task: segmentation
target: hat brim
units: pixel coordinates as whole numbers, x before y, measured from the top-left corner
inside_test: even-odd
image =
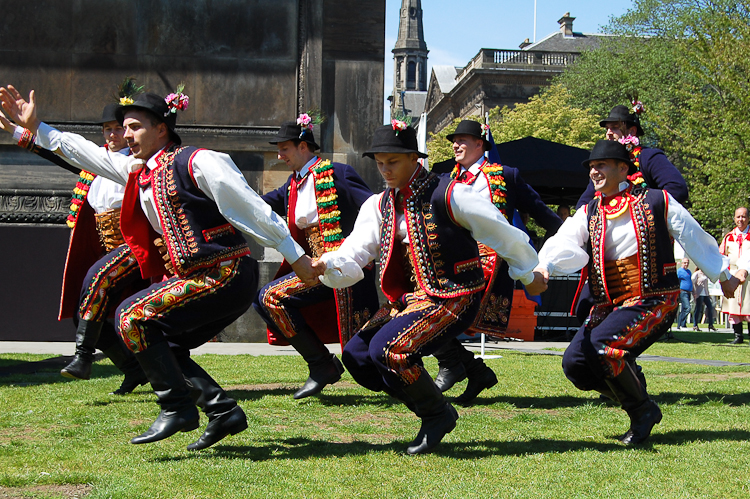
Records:
[[[454,133],[446,136],[446,139],[451,142],[453,142],[454,137],[458,135],[466,135],[480,139],[483,141],[483,147],[484,151],[489,151],[492,147],[489,141],[483,137],[470,133],[460,132],[462,133]]]
[[[630,160],[626,160],[620,157],[602,157],[598,158],[591,158],[586,160],[582,162],[582,166],[587,169],[590,169],[589,165],[591,161],[595,161],[611,159],[616,161],[625,162],[628,166],[628,175],[632,175],[636,172],[636,168],[634,164]]]
[[[419,158],[423,159],[428,157],[428,155],[417,150],[402,148],[395,146],[383,146],[365,152],[361,155],[364,157],[368,157],[374,159],[374,155],[378,153],[388,153],[405,154],[409,154],[413,153],[417,154]]]
[[[297,141],[304,142],[311,146],[313,151],[320,149],[319,145],[313,141],[307,140],[291,137],[281,137],[277,136],[268,142],[269,144],[276,145],[282,142],[299,140]]]
[[[636,135],[638,137],[643,136],[644,132],[640,124],[640,123],[629,121],[631,120],[625,120],[608,117],[608,118],[600,121],[599,124],[602,128],[606,127],[606,123],[613,122],[622,122],[626,124],[630,124],[630,126],[634,126],[637,128]]]

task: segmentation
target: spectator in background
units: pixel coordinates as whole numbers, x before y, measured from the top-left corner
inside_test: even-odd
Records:
[[[736,227],[725,235],[720,246],[720,251],[730,259],[730,270],[734,273],[737,269],[738,261],[743,255],[743,243],[746,254],[748,250],[748,243],[743,242],[750,239],[748,232],[749,225],[748,208],[740,207],[735,210],[734,219]],[[736,289],[734,297],[722,301],[722,312],[729,315],[728,321],[733,327],[735,338],[733,344],[743,343],[743,322],[750,318],[750,286],[744,283]]]
[[[709,293],[709,281],[707,276],[698,268],[692,276],[693,294],[695,307],[694,310],[694,331],[701,331],[698,325],[703,314],[704,305],[705,306],[709,327],[709,331],[717,331],[713,324],[713,303]]]
[[[566,205],[560,205],[556,211],[557,214],[563,222],[570,216],[570,207]]]
[[[690,310],[690,296],[693,291],[693,286],[691,278],[691,272],[688,268],[690,262],[688,258],[682,258],[681,268],[677,269],[677,275],[680,285],[680,311],[678,321],[678,327],[681,331],[687,328],[686,324],[687,316]]]

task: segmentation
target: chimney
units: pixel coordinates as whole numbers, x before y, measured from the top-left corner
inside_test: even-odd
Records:
[[[528,46],[532,45],[532,44],[529,40],[529,38],[526,38],[519,46],[520,49],[523,49]]]
[[[575,17],[571,17],[569,12],[566,12],[564,16],[557,21],[560,25],[560,30],[564,37],[573,37],[573,22],[575,19]]]

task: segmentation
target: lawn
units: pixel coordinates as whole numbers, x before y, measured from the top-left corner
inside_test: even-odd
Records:
[[[189,498],[286,497],[327,498],[604,497],[747,497],[750,492],[750,366],[715,367],[667,362],[642,362],[650,389],[665,414],[647,445],[628,449],[614,438],[628,427],[627,416],[618,408],[599,401],[596,394],[577,391],[563,376],[558,356],[503,351],[500,359],[488,360],[501,382],[483,394],[473,408],[459,408],[459,424],[431,456],[407,456],[403,451],[418,429],[418,418],[385,394],[369,392],[355,384],[349,375],[317,397],[296,401],[290,396],[307,375],[304,363],[299,357],[199,356],[195,359],[217,378],[248,414],[250,429],[201,452],[189,452],[185,448],[200,432],[181,433],[159,443],[136,446],[127,441],[147,428],[158,413],[153,394],[144,386],[125,398],[107,394],[119,386],[120,378],[108,360],[96,363],[92,381],[67,381],[55,371],[0,377],[0,498]],[[683,332],[676,336],[696,342],[660,342],[647,352],[665,356],[750,361],[750,347],[719,344]],[[0,355],[0,368],[46,358],[33,355]],[[434,376],[437,365],[430,357],[425,364]],[[465,381],[448,393],[454,396],[461,394]]]

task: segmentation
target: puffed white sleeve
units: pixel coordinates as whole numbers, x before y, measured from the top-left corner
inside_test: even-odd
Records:
[[[533,271],[538,262],[537,253],[529,243],[529,238],[524,232],[509,224],[505,217],[487,197],[477,196],[471,188],[465,184],[456,183],[451,191],[449,208],[453,218],[458,224],[470,231],[473,238],[491,248],[508,263],[510,277],[525,284],[530,284],[534,280]]]
[[[711,281],[723,280],[727,277],[726,272],[729,267],[729,258],[721,254],[715,239],[711,235],[704,231],[688,211],[669,194],[665,191],[667,198],[667,221],[668,229],[673,238],[680,244],[689,258],[706,274]]]
[[[561,276],[577,272],[589,263],[589,257],[585,247],[589,239],[588,225],[586,213],[587,209],[584,205],[571,217],[567,218],[555,235],[549,238],[539,252],[539,265],[547,270],[551,276]]]
[[[380,233],[382,217],[378,207],[382,193],[373,195],[362,204],[353,229],[338,250],[326,253],[319,259],[327,264],[325,274],[319,277],[320,281],[328,287],[337,288],[344,288],[349,287],[361,280],[364,276],[362,269],[379,256],[380,252]]]
[[[220,212],[232,225],[264,246],[278,250],[288,262],[293,263],[305,254],[303,249],[294,241],[289,232],[286,222],[248,185],[246,180],[229,155],[209,150],[199,150],[192,159],[192,174],[197,186],[211,199],[216,203]]]
[[[77,167],[104,177],[122,185],[126,185],[128,178],[127,164],[133,159],[121,154],[111,154],[105,149],[79,135],[60,131],[44,123],[40,123],[36,136],[36,144],[45,149],[55,152],[63,157],[71,164]]]

